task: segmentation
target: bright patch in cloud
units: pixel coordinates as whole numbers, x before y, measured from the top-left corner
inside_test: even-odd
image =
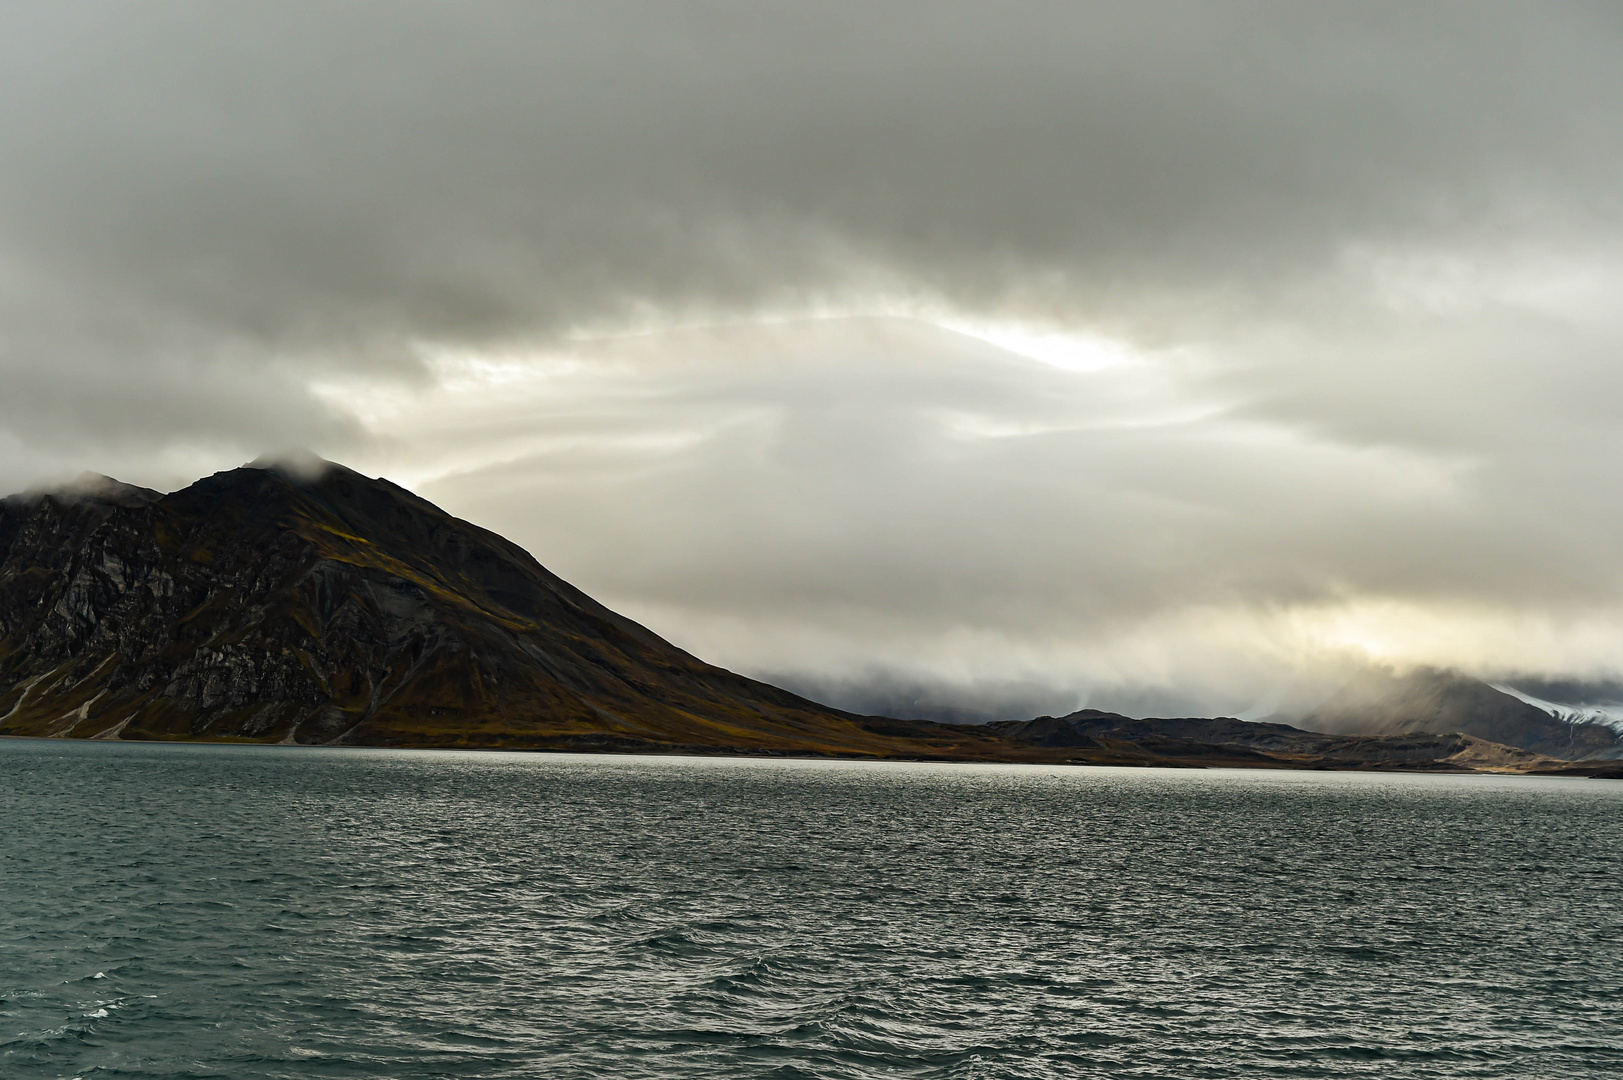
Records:
[[[945,328],[998,346],[1009,351],[1060,369],[1077,372],[1092,372],[1128,365],[1143,360],[1125,342],[1099,335],[1034,327],[1011,323],[991,323],[948,319],[937,323]]]

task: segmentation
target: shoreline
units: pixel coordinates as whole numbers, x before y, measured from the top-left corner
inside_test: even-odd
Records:
[[[685,748],[666,751],[543,746],[394,745],[273,742],[235,738],[197,739],[110,739],[4,734],[0,740],[73,744],[113,744],[129,746],[252,747],[306,750],[411,751],[572,755],[609,758],[788,761],[839,764],[904,764],[1156,769],[1187,771],[1227,770],[1266,773],[1294,772],[1405,775],[1514,777],[1623,780],[1623,762],[1585,763],[1573,762],[1570,768],[1544,769],[1430,768],[1372,764],[1360,766],[1310,764],[1281,761],[1276,765],[1244,761],[1134,761],[1130,760],[1096,761],[1080,759],[1027,760],[954,757],[884,757],[857,755]]]

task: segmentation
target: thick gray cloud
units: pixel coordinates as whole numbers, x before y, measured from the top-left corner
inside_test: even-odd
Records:
[[[1177,333],[1155,301],[1259,302],[1329,270],[1350,240],[1447,241],[1561,227],[1581,234],[1616,213],[1618,19],[1604,7],[1366,4],[883,5],[464,4],[137,5],[14,8],[4,43],[4,223],[13,271],[255,339],[356,352],[392,335],[495,337],[686,310],[707,314],[822,298],[865,300],[876,287],[946,293],[952,300],[1129,319],[1154,312],[1143,333]]]
[[[1623,669],[1619,488],[1623,259],[1623,16],[1604,4],[289,4],[140,4],[9,6],[0,24],[0,481],[14,488],[87,467],[162,486],[292,444],[414,479],[425,493],[530,545],[543,560],[712,658],[812,685],[995,688],[1011,700],[1176,700],[1261,708],[1354,656],[1589,673]],[[1079,371],[1033,362],[1057,348],[1083,356]]]

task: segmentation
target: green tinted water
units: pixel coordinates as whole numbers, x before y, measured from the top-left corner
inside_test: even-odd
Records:
[[[1568,1077],[1623,1074],[1623,782],[1508,778],[767,762],[0,741],[0,1077],[53,1077],[818,1077]]]

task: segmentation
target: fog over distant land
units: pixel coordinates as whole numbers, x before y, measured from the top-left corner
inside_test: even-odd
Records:
[[[1570,680],[1623,677],[1623,8],[1600,3],[641,4],[143,3],[9,5],[0,18],[0,488],[19,490],[91,470],[163,489],[281,448],[302,447],[397,482],[528,547],[548,567],[703,658],[858,707],[934,706],[998,716],[1094,707],[1259,715],[1301,707],[1368,660]]]

